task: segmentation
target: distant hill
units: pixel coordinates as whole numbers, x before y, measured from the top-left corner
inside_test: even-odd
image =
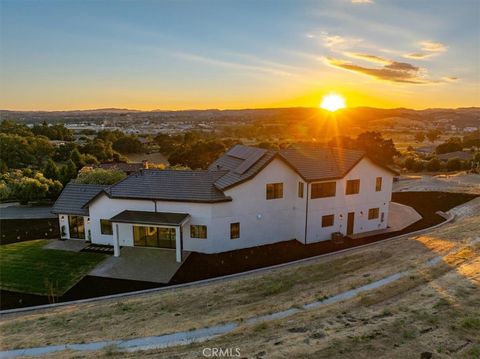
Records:
[[[161,121],[189,121],[193,122],[210,121],[241,121],[246,123],[253,122],[280,124],[308,121],[312,119],[327,120],[332,117],[332,113],[316,108],[299,108],[280,108],[221,110],[216,109],[169,111],[163,110],[143,111],[127,109],[108,108],[85,110],[57,111],[18,111],[0,110],[0,119],[10,119],[22,122],[34,123],[38,121],[57,122],[66,122],[114,120],[123,120],[134,121],[138,120]],[[367,126],[416,126],[425,127],[454,125],[461,128],[469,126],[480,127],[480,107],[458,108],[454,109],[442,108],[434,108],[422,110],[415,110],[406,108],[386,109],[367,107],[357,107],[355,108],[348,108],[335,113],[335,118],[341,119],[344,124],[365,128]]]

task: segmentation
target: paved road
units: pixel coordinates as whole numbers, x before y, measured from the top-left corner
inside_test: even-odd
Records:
[[[14,202],[12,206],[4,207],[0,208],[0,220],[13,219],[43,219],[56,218],[57,216],[51,213],[52,207],[50,206],[37,206],[19,205]]]

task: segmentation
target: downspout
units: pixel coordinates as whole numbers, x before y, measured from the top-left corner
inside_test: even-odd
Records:
[[[156,200],[153,200],[154,204],[154,211],[157,212],[157,204]]]
[[[309,184],[310,183],[306,182],[306,188],[307,186],[306,195],[306,199],[305,216],[305,236],[304,243],[306,246],[307,242],[307,237],[308,219],[308,211],[309,193]]]

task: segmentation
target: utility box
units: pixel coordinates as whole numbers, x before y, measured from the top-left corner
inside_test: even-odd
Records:
[[[335,232],[331,234],[331,240],[335,243],[343,243],[344,236],[343,235],[341,232]]]

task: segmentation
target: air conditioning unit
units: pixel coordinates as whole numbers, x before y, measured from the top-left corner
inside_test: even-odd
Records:
[[[344,235],[340,232],[333,232],[331,235],[331,240],[335,243],[343,243],[343,241]]]

